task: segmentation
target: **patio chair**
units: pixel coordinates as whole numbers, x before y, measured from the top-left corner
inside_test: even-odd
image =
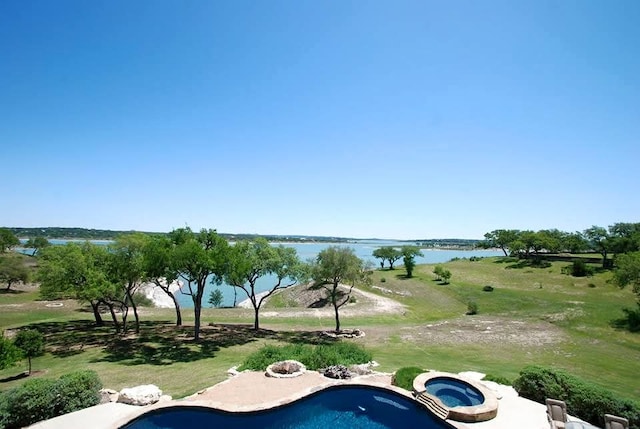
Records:
[[[547,417],[550,425],[550,429],[564,429],[567,421],[567,410],[565,402],[558,400],[547,398],[545,402],[547,406]]]
[[[629,429],[629,423],[628,419],[616,416],[609,414],[604,414],[605,429]]]

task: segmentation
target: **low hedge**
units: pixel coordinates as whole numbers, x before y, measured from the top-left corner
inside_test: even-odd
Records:
[[[523,369],[513,385],[516,390],[521,396],[535,401],[544,404],[547,397],[564,401],[567,405],[568,413],[597,426],[604,427],[604,413],[612,414],[629,419],[631,429],[640,429],[640,404],[631,400],[617,397],[617,395],[605,389],[560,370],[537,366],[528,366]]]
[[[26,381],[22,385],[0,394],[0,428],[14,429],[26,426],[64,414],[98,404],[100,399],[98,392],[103,385],[94,371],[78,371],[64,375],[57,380],[45,379],[34,379]]]
[[[372,361],[372,354],[359,345],[348,342],[339,341],[331,344],[314,346],[303,344],[297,344],[282,346],[276,346],[268,345],[251,354],[247,358],[239,368],[239,370],[256,370],[261,371],[265,370],[267,366],[277,361],[290,360],[295,360],[301,362],[310,370],[315,370],[327,367],[333,365],[343,365],[362,364]]]
[[[409,367],[402,367],[396,371],[393,377],[392,384],[394,385],[413,392],[413,380],[420,374],[426,372],[425,370],[414,366]]]

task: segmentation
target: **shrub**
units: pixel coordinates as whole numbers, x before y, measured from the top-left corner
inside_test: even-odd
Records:
[[[98,404],[100,400],[98,392],[103,386],[95,371],[78,371],[61,376],[56,383],[55,388],[58,400],[56,404],[56,414],[59,415],[86,408]]]
[[[385,277],[381,277],[380,281],[381,283],[385,283],[386,282],[386,278]]]
[[[132,299],[136,306],[143,307],[151,307],[151,308],[155,307],[155,304],[152,299],[148,298],[145,294],[138,292],[137,292],[133,294]]]
[[[3,393],[0,398],[0,426],[8,429],[24,427],[40,421],[98,404],[99,400],[98,391],[102,385],[96,373],[92,371],[79,371],[62,376],[59,380],[43,379],[37,379],[29,380],[20,386]]]
[[[474,315],[478,313],[478,306],[476,302],[472,301],[471,300],[468,304],[468,309],[466,314],[469,315]]]
[[[640,404],[627,399],[620,399],[613,393],[560,370],[535,366],[529,366],[522,370],[519,377],[514,381],[514,387],[521,396],[543,404],[547,397],[565,401],[569,413],[596,426],[604,427],[603,417],[605,413],[617,415],[629,419],[631,429],[640,429]]]
[[[490,285],[485,285],[482,289],[483,291],[488,292],[492,292],[494,289],[494,287]]]
[[[275,362],[285,360],[295,360],[301,362],[310,370],[315,370],[333,365],[345,365],[360,364],[368,362],[372,360],[371,353],[367,351],[362,347],[356,344],[348,342],[339,341],[331,344],[314,346],[308,345],[297,344],[282,346],[276,346],[268,345],[249,355],[238,370],[265,370],[267,366]]]
[[[638,303],[638,308],[635,309],[625,308],[622,310],[626,316],[625,320],[628,327],[629,331],[634,332],[640,332],[640,303]]]
[[[394,374],[392,384],[407,390],[412,391],[413,389],[413,381],[415,377],[426,371],[418,367],[412,366],[410,367],[403,367],[397,370]]]
[[[490,381],[500,384],[510,386],[512,385],[512,382],[507,378],[502,376],[490,374],[487,374],[483,379],[483,380]]]
[[[562,271],[565,274],[569,274],[575,277],[579,277],[592,276],[595,271],[593,267],[586,264],[584,260],[580,259],[575,259],[572,264],[563,268]]]

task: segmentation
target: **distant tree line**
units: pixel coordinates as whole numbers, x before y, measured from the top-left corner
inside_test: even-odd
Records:
[[[507,255],[527,258],[532,257],[540,258],[546,254],[567,253],[571,254],[594,253],[601,255],[603,267],[610,267],[614,255],[634,252],[640,250],[640,223],[617,223],[606,228],[599,226],[593,226],[581,232],[566,232],[555,229],[538,230],[540,231],[498,229],[484,234],[485,240],[478,243],[480,248],[499,248]]]

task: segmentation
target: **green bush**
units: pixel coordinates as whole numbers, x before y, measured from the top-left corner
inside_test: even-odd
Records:
[[[530,366],[523,369],[513,385],[521,396],[542,403],[548,398],[563,400],[567,405],[568,413],[597,426],[604,427],[604,414],[609,413],[629,419],[631,429],[640,429],[640,404],[631,400],[619,398],[613,393],[560,370],[535,366]]]
[[[362,347],[356,344],[348,342],[339,341],[331,344],[314,346],[308,345],[297,344],[282,346],[276,346],[268,345],[251,354],[247,358],[239,368],[239,370],[265,370],[267,366],[275,362],[285,360],[296,360],[302,363],[310,370],[315,370],[332,365],[345,365],[360,364],[368,362],[372,360],[371,354]]]
[[[474,315],[478,313],[478,306],[476,302],[472,301],[468,302],[468,309],[466,313],[468,315]]]
[[[386,282],[386,278],[385,277],[381,277],[380,281],[381,283],[385,283]]]
[[[593,267],[586,264],[585,260],[579,259],[575,259],[572,264],[565,267],[563,267],[561,271],[565,274],[569,274],[575,277],[581,277],[592,276],[595,271]]]
[[[0,397],[0,427],[9,429],[18,428],[30,425],[42,420],[49,419],[67,413],[98,404],[99,400],[98,391],[102,386],[95,372],[91,371],[80,371],[62,376],[59,380],[43,379],[28,380],[20,386],[3,393]]]
[[[490,285],[485,285],[482,289],[483,291],[488,292],[492,292],[494,289],[494,287]]]
[[[58,400],[55,412],[59,415],[82,409],[98,404],[100,400],[98,392],[102,387],[102,384],[96,373],[92,371],[78,371],[61,376],[56,383],[55,388]]]
[[[394,374],[392,384],[407,390],[412,391],[413,389],[413,379],[420,374],[426,371],[416,366],[412,366],[410,367],[403,367],[397,370]]]
[[[490,381],[500,384],[510,386],[512,385],[512,382],[507,378],[502,376],[490,374],[486,374],[483,380]]]
[[[640,332],[640,303],[638,303],[638,308],[634,309],[629,308],[625,308],[622,310],[626,316],[625,322],[626,321],[629,331],[634,332]]]

